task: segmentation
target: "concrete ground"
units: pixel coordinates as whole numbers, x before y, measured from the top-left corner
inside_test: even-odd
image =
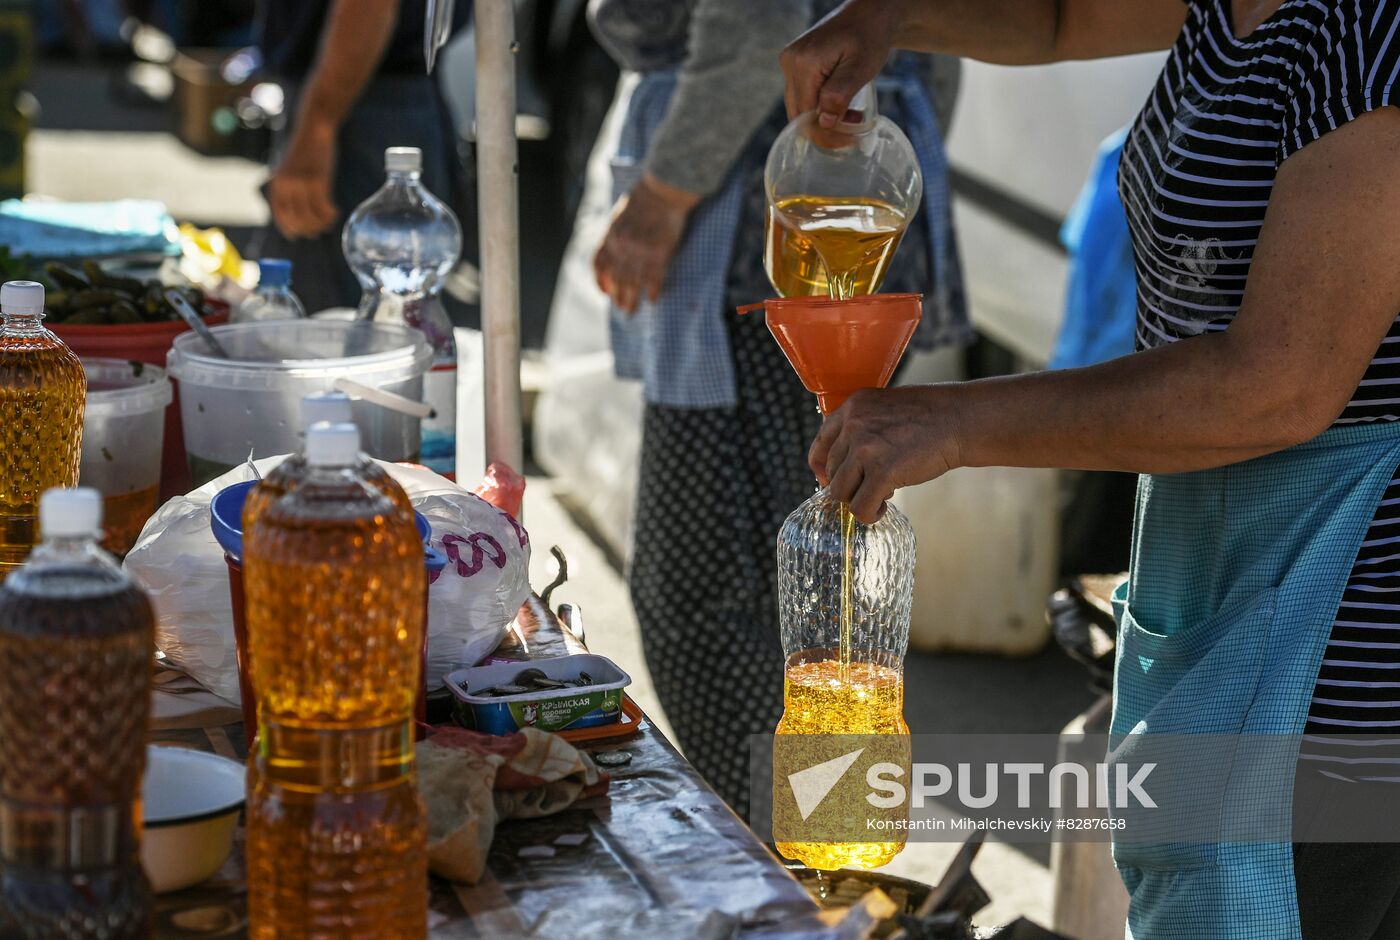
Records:
[[[145,112],[125,121],[105,97],[102,79],[78,70],[40,70],[45,79],[36,90],[44,112],[30,138],[28,153],[30,191],[77,201],[144,196],[165,201],[177,219],[248,228],[263,223],[266,211],[257,191],[265,170],[249,161],[231,157],[202,157],[185,148],[163,129],[162,120]],[[907,718],[914,732],[961,731],[1056,732],[1093,701],[1080,670],[1054,649],[1026,659],[911,653],[906,668]],[[664,730],[666,724],[642,657],[639,631],[620,571],[556,498],[549,478],[535,477],[527,490],[525,520],[534,538],[533,583],[541,587],[555,576],[548,545],[560,544],[570,561],[570,582],[556,593],[555,602],[574,602],[582,608],[589,645],[616,660],[634,679],[630,692]],[[1022,914],[1049,925],[1051,888],[1048,846],[1018,846],[994,842],[985,848],[973,869],[994,900],[980,920],[993,924]],[[885,871],[933,883],[956,849],[956,844],[911,844]],[[525,264],[538,270],[558,259],[526,257]],[[542,311],[526,311],[538,320]]]

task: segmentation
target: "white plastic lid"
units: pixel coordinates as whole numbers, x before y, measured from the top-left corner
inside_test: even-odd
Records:
[[[360,446],[359,430],[356,424],[320,422],[307,429],[304,452],[308,465],[315,467],[340,467],[351,466],[357,462]]]
[[[387,172],[420,172],[422,165],[422,152],[420,148],[414,147],[388,147],[385,152],[385,167]]]
[[[26,280],[6,281],[0,289],[0,312],[7,314],[24,315],[37,315],[43,313],[45,294],[43,286],[38,282]]]
[[[353,422],[353,416],[351,399],[344,393],[337,391],[328,391],[304,396],[300,408],[301,423],[303,428],[309,428],[318,423],[331,423],[335,424]]]
[[[78,487],[73,489],[56,488],[45,491],[40,498],[39,516],[43,539],[85,537],[99,537],[101,530],[103,506],[101,494],[93,487]]]

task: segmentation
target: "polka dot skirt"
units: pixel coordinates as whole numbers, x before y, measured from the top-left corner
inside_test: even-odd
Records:
[[[760,316],[727,316],[738,385],[738,406],[724,409],[684,409],[648,404],[645,412],[633,560],[629,580],[650,673],[681,750],[738,814],[747,817],[749,801],[749,735],[771,733],[782,713],[782,657],[776,606],[776,537],[784,518],[817,488],[805,456],[821,422],[813,396],[803,388]]]

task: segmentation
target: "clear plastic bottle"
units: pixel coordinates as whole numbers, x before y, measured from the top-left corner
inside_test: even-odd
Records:
[[[875,87],[867,84],[852,100],[845,119],[830,130],[819,127],[814,110],[795,117],[775,140],[764,167],[767,202],[765,267],[774,286],[783,297],[820,296],[841,299],[876,293],[922,197],[922,176],[916,153],[904,133],[889,119],[877,113]]]
[[[235,323],[306,318],[307,313],[301,301],[291,290],[292,276],[292,262],[286,259],[266,258],[259,261],[260,276],[257,288],[233,312],[229,322]]]
[[[51,488],[77,485],[87,380],[80,359],[43,325],[44,288],[35,281],[9,281],[0,288],[0,580],[24,561],[37,539],[36,527],[40,494]]]
[[[412,515],[359,473],[359,434],[353,424],[316,424],[307,433],[304,451],[308,470],[300,485],[265,507],[244,537],[244,584],[253,681],[259,697],[259,743],[250,760],[247,836],[249,935],[258,940],[325,940],[347,937],[421,940],[426,934],[427,896],[426,821],[415,783],[411,716],[420,682],[425,580],[423,550]]]
[[[377,192],[353,211],[343,230],[342,245],[347,262],[365,289],[358,311],[359,318],[409,324],[423,332],[434,352],[433,370],[425,377],[424,398],[435,410],[434,417],[423,420],[420,462],[439,473],[454,477],[456,449],[456,352],[452,325],[439,297],[446,277],[460,258],[462,240],[460,226],[453,212],[420,183],[422,153],[417,147],[392,147],[385,150],[386,182]]]
[[[778,535],[778,604],[785,661],[784,712],[775,734],[866,735],[909,735],[903,715],[902,669],[910,628],[916,548],[912,525],[898,509],[889,505],[875,525],[863,525],[823,488],[789,515]],[[778,853],[816,869],[873,868],[888,863],[905,845],[901,829],[894,838],[870,842],[777,841]]]
[[[148,598],[98,545],[103,499],[94,488],[47,490],[39,504],[43,539],[25,565],[0,585],[0,816],[0,936],[22,940],[59,940],[100,937],[115,940],[150,936],[150,892],[139,861],[140,787],[144,767],[154,635],[153,614]]]
[[[309,468],[303,451],[291,455],[271,470],[248,494],[245,500],[242,516],[243,531],[248,531],[255,520],[265,507],[299,485],[305,479]],[[301,403],[300,417],[303,433],[318,423],[351,423],[354,419],[351,399],[343,392],[331,391],[304,396]],[[358,458],[356,468],[366,481],[405,507],[412,510],[405,493],[379,465],[362,453]]]

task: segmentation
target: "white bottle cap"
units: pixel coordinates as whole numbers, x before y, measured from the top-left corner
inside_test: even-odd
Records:
[[[414,147],[390,147],[385,150],[385,167],[387,172],[420,172],[422,165],[422,152],[420,148]]]
[[[302,400],[300,408],[301,425],[304,430],[316,424],[326,422],[335,424],[353,422],[352,402],[347,394],[337,391],[329,391],[305,396]]]
[[[38,315],[43,313],[45,294],[42,284],[34,281],[22,280],[6,281],[0,289],[0,313],[20,315]]]
[[[304,452],[308,465],[315,467],[345,467],[354,465],[357,461],[360,447],[359,429],[354,423],[333,423],[323,422],[312,425],[307,431]]]
[[[45,491],[40,498],[39,517],[41,532],[44,539],[59,538],[92,537],[100,536],[103,508],[102,497],[96,489],[89,487],[79,487],[70,489],[58,488]]]

